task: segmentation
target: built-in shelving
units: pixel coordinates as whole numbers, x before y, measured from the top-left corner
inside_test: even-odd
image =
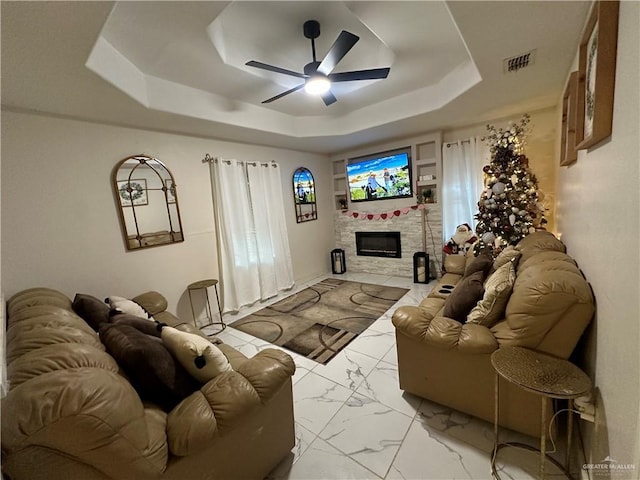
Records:
[[[415,147],[414,176],[416,188],[416,195],[421,199],[425,198],[423,193],[429,193],[425,203],[433,203],[437,204],[441,201],[440,197],[441,193],[440,189],[441,171],[441,143],[440,136],[437,135],[432,138],[423,138],[416,142]]]
[[[333,185],[334,208],[337,210],[342,210],[347,208],[347,191],[346,160],[342,159],[332,161]]]
[[[430,191],[431,196],[427,198],[426,203],[440,204],[441,199],[442,154],[441,149],[441,132],[435,133],[409,139],[412,152],[412,179],[414,187],[414,200],[424,201],[423,192]],[[386,144],[380,146],[348,153],[332,158],[333,193],[335,209],[341,210],[348,206],[348,188],[346,170],[347,158],[357,157],[378,151],[391,150],[399,147],[394,144]]]

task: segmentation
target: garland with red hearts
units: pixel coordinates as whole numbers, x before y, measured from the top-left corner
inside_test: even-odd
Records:
[[[380,213],[375,214],[357,211],[346,210],[341,213],[348,215],[352,217],[357,219],[376,220],[385,220],[400,216],[402,214],[407,214],[411,211],[422,210],[426,208],[426,204],[419,204],[408,207],[404,207],[400,209],[396,209],[388,212]]]

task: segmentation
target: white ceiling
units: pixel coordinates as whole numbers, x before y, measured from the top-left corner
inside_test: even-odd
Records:
[[[324,153],[333,153],[367,144],[442,128],[450,128],[555,105],[559,99],[580,38],[590,2],[469,1],[243,2],[2,2],[2,103],[5,107],[45,112],[72,118]],[[245,66],[246,61],[255,60],[299,72],[311,59],[311,42],[302,35],[302,24],[311,18],[320,21],[322,35],[315,41],[319,61],[343,29],[361,37],[334,72],[391,66],[388,79],[335,84],[332,90],[339,101],[330,106],[300,90],[268,105],[260,102],[300,83],[299,79]],[[515,73],[503,73],[503,59],[536,49],[535,64]]]

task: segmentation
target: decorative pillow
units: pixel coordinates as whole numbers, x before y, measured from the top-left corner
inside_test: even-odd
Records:
[[[203,383],[205,383],[224,372],[233,370],[227,358],[220,349],[204,338],[196,334],[181,331],[169,326],[164,326],[161,331],[161,337],[164,344],[167,348],[190,374],[196,379]]]
[[[120,313],[124,313],[146,319],[150,320],[154,320],[152,316],[143,308],[138,304],[128,299],[122,297],[114,296],[110,296],[105,299],[105,303],[109,304],[111,310]]]
[[[488,251],[486,251],[481,253],[475,257],[467,264],[465,268],[464,277],[469,276],[477,272],[482,272],[483,276],[487,273],[493,263],[493,259],[491,253]]]
[[[99,334],[101,340],[127,376],[141,398],[152,402],[169,412],[182,400],[201,387],[173,357],[163,344],[160,339],[146,335],[130,325],[107,324],[103,323],[100,327]]]
[[[483,298],[469,313],[467,317],[467,323],[473,323],[483,325],[490,328],[499,320],[503,317],[507,304],[511,294],[516,277],[515,272],[515,262],[512,261],[503,265],[491,275],[485,284],[485,290]]]
[[[496,271],[505,264],[510,262],[514,262],[514,268],[521,255],[521,253],[514,246],[510,245],[505,247],[495,259],[493,263],[493,270]]]
[[[108,323],[122,325],[128,325],[133,327],[145,334],[155,337],[160,337],[160,331],[158,327],[158,323],[154,321],[150,321],[136,316],[122,313],[118,313],[111,316]]]
[[[85,294],[76,294],[72,306],[75,313],[86,321],[87,323],[93,330],[98,331],[101,323],[105,323],[109,321],[109,307],[97,298],[91,295]]]
[[[464,277],[456,286],[451,294],[447,298],[445,302],[443,316],[459,321],[461,323],[465,323],[469,312],[483,296],[483,285],[484,271],[478,271],[468,276]]]

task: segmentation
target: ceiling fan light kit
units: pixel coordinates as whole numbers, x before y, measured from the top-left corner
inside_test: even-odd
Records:
[[[331,83],[326,76],[318,74],[311,77],[306,80],[305,85],[305,91],[310,94],[322,94],[328,91],[331,87]]]
[[[324,102],[328,106],[336,102],[336,98],[330,90],[332,83],[350,81],[383,79],[388,77],[390,67],[347,72],[331,73],[336,66],[359,40],[358,36],[343,30],[322,60],[318,61],[316,57],[315,40],[320,34],[320,24],[314,20],[307,20],[303,26],[303,35],[311,40],[312,48],[312,61],[304,66],[303,73],[295,72],[290,70],[253,60],[246,62],[247,66],[304,79],[303,83],[264,101],[262,103],[269,103],[303,88],[307,93],[321,96]]]

